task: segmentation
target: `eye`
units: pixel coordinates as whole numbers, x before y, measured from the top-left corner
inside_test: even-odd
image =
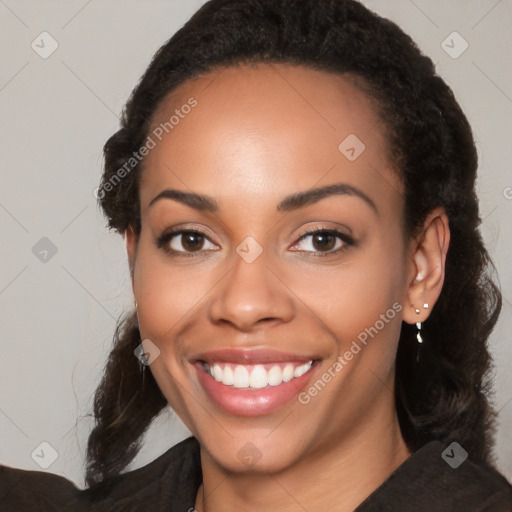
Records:
[[[165,233],[157,238],[157,246],[165,251],[169,253],[182,253],[179,255],[188,256],[193,256],[193,253],[199,253],[205,250],[215,250],[217,247],[208,238],[205,234],[197,230],[177,230]],[[210,247],[205,248],[205,244],[209,244]]]
[[[173,231],[167,232],[158,237],[156,241],[157,246],[169,254],[179,256],[188,256],[192,257],[200,254],[205,251],[211,251],[219,248],[210,241],[206,234],[198,230],[188,229],[182,229]],[[315,256],[328,256],[344,250],[349,246],[356,244],[351,237],[344,233],[334,229],[314,228],[306,231],[291,248],[292,250],[298,246],[301,247],[296,252],[301,252],[316,253]]]
[[[302,248],[297,251],[300,252],[310,252],[317,253],[316,256],[327,256],[341,251],[354,244],[354,240],[346,234],[340,231],[334,229],[314,228],[305,232],[292,247],[293,248],[301,244]]]

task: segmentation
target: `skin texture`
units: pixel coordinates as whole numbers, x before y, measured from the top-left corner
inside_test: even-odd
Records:
[[[350,78],[290,65],[259,65],[217,70],[183,84],[168,97],[153,118],[153,128],[164,122],[192,96],[199,102],[146,156],[140,187],[142,229],[139,238],[128,228],[126,242],[142,339],[150,339],[161,351],[150,368],[171,406],[201,443],[203,482],[196,499],[196,510],[353,510],[410,455],[400,432],[393,397],[395,358],[402,319],[410,324],[426,319],[441,290],[449,238],[448,220],[442,210],[435,210],[426,220],[423,233],[415,240],[406,239],[402,229],[403,187],[388,158],[389,146],[372,101],[355,87]],[[403,307],[307,405],[294,399],[273,413],[253,418],[225,413],[207,397],[189,360],[193,353],[232,347],[271,348],[320,359],[314,380],[321,377],[347,350],[360,333],[376,323],[396,302]],[[277,204],[287,195],[341,182],[358,188],[376,204],[377,214],[363,199],[353,195],[334,195],[291,212],[276,211]],[[219,205],[217,213],[199,211],[169,198],[150,203],[166,187],[213,196]],[[166,230],[179,227],[200,230],[206,235],[199,252],[193,252],[182,235],[175,235],[171,246],[193,257],[171,255],[154,242]],[[352,236],[356,244],[350,245],[335,237],[326,248],[312,234],[300,240],[307,228],[335,229]],[[366,148],[356,160],[350,162],[337,147],[349,134],[356,134]],[[246,263],[235,250],[248,235],[254,238],[264,251],[254,262]],[[249,468],[237,454],[250,441],[262,457]]]

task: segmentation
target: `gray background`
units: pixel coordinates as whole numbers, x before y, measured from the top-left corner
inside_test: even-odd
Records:
[[[118,316],[133,304],[122,237],[108,232],[93,195],[101,174],[103,143],[117,128],[122,107],[153,54],[203,2],[199,0],[150,1],[118,0],[40,1],[0,0],[0,44],[3,52],[0,70],[0,166],[1,172],[0,205],[1,246],[0,303],[1,318],[0,399],[0,462],[20,468],[42,470],[35,460],[50,462],[52,451],[39,443],[47,441],[59,455],[46,471],[64,475],[83,488],[83,466],[87,435],[91,428],[92,395],[100,377]],[[502,315],[490,342],[496,362],[496,406],[500,411],[496,450],[500,470],[512,480],[512,343],[512,277],[510,264],[512,196],[511,150],[512,78],[510,67],[512,0],[413,0],[369,0],[363,3],[398,23],[436,63],[438,71],[453,88],[474,129],[480,157],[479,193],[483,222],[482,233],[498,269],[505,299]],[[189,434],[170,409],[158,419],[146,435],[143,449],[131,467],[145,464]],[[58,49],[44,60],[30,45],[45,30],[58,42]],[[46,236],[57,248],[56,255],[32,252],[35,245]],[[463,41],[446,37],[456,30],[470,46],[457,59],[447,54],[459,51]]]

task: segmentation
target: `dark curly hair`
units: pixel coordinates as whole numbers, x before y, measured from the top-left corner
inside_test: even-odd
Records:
[[[391,157],[405,190],[404,233],[409,237],[415,236],[429,212],[443,206],[449,219],[451,240],[446,262],[446,275],[442,292],[423,328],[426,344],[419,364],[415,359],[412,326],[403,322],[396,362],[396,406],[403,437],[412,452],[431,440],[458,441],[476,462],[494,465],[492,450],[496,415],[492,406],[491,360],[486,343],[501,310],[501,294],[495,282],[494,269],[478,229],[480,220],[475,189],[477,155],[471,129],[449,86],[436,73],[433,63],[399,27],[352,0],[210,0],[158,50],[125,106],[119,130],[104,145],[105,167],[97,196],[111,228],[122,234],[130,225],[138,235],[141,227],[138,185],[143,159],[112,186],[123,167],[146,140],[153,114],[169,93],[189,79],[219,68],[248,63],[287,63],[348,76],[375,101],[391,147]],[[134,310],[119,322],[103,377],[94,397],[95,426],[88,439],[86,481],[88,486],[122,472],[138,453],[143,433],[167,403],[150,371],[141,377],[138,360],[132,352],[141,341]]]

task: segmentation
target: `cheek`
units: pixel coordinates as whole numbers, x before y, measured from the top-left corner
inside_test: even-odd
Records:
[[[192,265],[175,265],[158,249],[151,247],[141,239],[134,275],[134,292],[137,298],[139,319],[141,326],[141,335],[151,339],[160,340],[168,339],[179,330],[181,322],[185,320],[201,303],[212,286],[209,282],[207,270],[198,274],[197,268]]]
[[[157,249],[144,245],[141,239],[134,274],[134,291],[138,304],[138,314],[141,338],[151,340],[159,349],[159,355],[151,365],[151,371],[157,383],[173,409],[190,429],[189,408],[186,404],[188,394],[182,392],[182,386],[185,379],[181,362],[186,350],[178,337],[183,326],[188,324],[195,311],[201,307],[201,301],[207,295],[209,288],[206,274],[199,275],[191,267],[172,265]]]
[[[304,305],[306,313],[312,312],[319,322],[337,336],[339,344],[349,343],[368,328],[372,327],[378,321],[378,326],[396,340],[397,328],[392,332],[387,328],[392,322],[386,322],[386,328],[382,329],[381,315],[386,315],[385,320],[394,320],[400,327],[399,316],[395,310],[401,307],[404,278],[404,262],[400,252],[394,249],[392,244],[387,244],[381,240],[375,239],[372,244],[353,252],[338,265],[320,267],[313,272],[287,271],[289,286]]]

